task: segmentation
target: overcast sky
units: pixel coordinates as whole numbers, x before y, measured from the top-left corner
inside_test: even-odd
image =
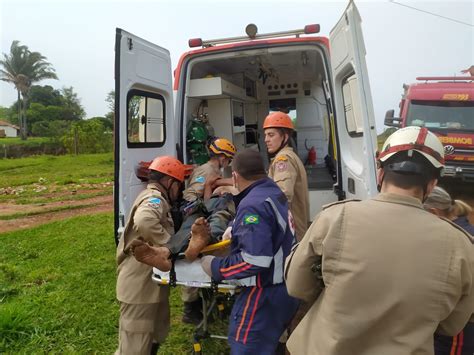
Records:
[[[183,52],[188,50],[187,39],[195,37],[206,39],[243,35],[245,26],[249,23],[256,23],[260,33],[296,29],[312,23],[321,23],[321,35],[328,35],[347,5],[347,1],[267,1],[263,0],[215,1],[111,1],[90,1],[0,0],[0,21],[1,53],[8,53],[12,40],[19,40],[33,51],[41,52],[55,68],[59,79],[40,82],[57,88],[73,86],[79,97],[89,117],[104,115],[107,111],[106,94],[114,88],[114,52],[115,28],[119,27],[170,50],[174,67]],[[361,17],[367,53],[367,62],[378,131],[383,130],[383,120],[386,110],[398,107],[403,83],[410,83],[418,76],[437,75],[460,75],[460,70],[474,64],[474,1],[418,1],[396,0],[399,4],[386,0],[372,1],[356,1]],[[16,92],[13,86],[0,82],[0,106],[10,106],[16,99]],[[415,10],[401,5],[406,5],[454,19],[471,25],[462,24]]]

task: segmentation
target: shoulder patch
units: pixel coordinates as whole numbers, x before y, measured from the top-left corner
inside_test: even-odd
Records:
[[[204,183],[206,180],[207,179],[203,176],[199,176],[195,178],[195,182],[202,183]]]
[[[285,155],[280,155],[275,158],[275,162],[286,161],[288,161],[288,157]]]
[[[277,161],[275,164],[275,166],[276,170],[282,172],[288,170],[288,163],[285,159],[285,161]]]
[[[161,199],[156,197],[152,197],[147,200],[147,206],[154,208],[158,208],[161,204]]]
[[[324,210],[331,207],[336,205],[343,204],[350,202],[359,202],[362,200],[358,199],[345,199],[347,200],[343,200],[335,202],[328,204],[322,206],[322,210]]]
[[[244,216],[244,225],[253,224],[259,224],[259,216],[256,214],[248,214]]]

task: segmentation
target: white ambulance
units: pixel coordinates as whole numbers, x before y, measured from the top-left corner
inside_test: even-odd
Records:
[[[235,144],[237,149],[249,148],[256,149],[266,155],[262,126],[263,120],[270,111],[285,109],[295,119],[297,152],[307,169],[310,199],[310,214],[312,219],[324,204],[347,198],[368,198],[376,193],[375,171],[376,131],[373,107],[365,58],[365,50],[361,27],[361,17],[352,0],[339,21],[327,37],[316,36],[320,25],[309,25],[300,30],[258,35],[256,25],[246,26],[247,36],[212,40],[192,39],[189,45],[202,47],[182,54],[175,72],[173,81],[170,55],[167,50],[121,29],[116,30],[115,59],[115,186],[114,193],[116,238],[120,235],[137,194],[146,186],[137,176],[139,161],[150,161],[160,155],[172,155],[187,163],[192,161],[187,136],[190,124],[198,117],[206,117],[216,136],[228,138]]]

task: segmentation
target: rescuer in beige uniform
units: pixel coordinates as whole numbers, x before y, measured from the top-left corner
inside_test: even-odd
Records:
[[[464,327],[472,313],[474,305],[473,275],[474,271],[474,258],[472,244],[467,233],[448,221],[440,219],[423,209],[422,203],[433,189],[444,165],[443,147],[437,137],[425,128],[407,127],[395,132],[387,139],[378,158],[377,180],[382,192],[377,197],[362,202],[344,201],[326,207],[316,218],[301,242],[286,261],[285,275],[289,294],[312,303],[311,308],[289,339],[287,345],[291,354],[338,355],[362,354],[367,355],[433,354],[433,333],[455,335]]]
[[[263,126],[265,137],[265,142],[268,153],[271,159],[271,164],[269,168],[268,176],[277,184],[287,197],[290,210],[295,222],[296,230],[296,237],[298,241],[302,239],[307,229],[309,218],[309,199],[307,177],[306,171],[303,164],[291,146],[290,141],[292,133],[294,129],[291,119],[288,115],[282,112],[273,112],[265,118]]]
[[[184,200],[191,202],[199,198],[203,198],[205,182],[212,176],[221,176],[221,169],[226,168],[231,163],[234,156],[235,156],[236,150],[235,146],[228,140],[224,138],[216,138],[210,143],[209,148],[210,160],[206,163],[195,168],[189,179],[188,185],[186,189],[183,193]]]
[[[174,226],[170,211],[170,204],[178,199],[184,179],[186,166],[173,157],[162,156],[155,159],[150,166],[150,177],[148,187],[141,192],[135,201],[117,249],[118,276],[116,289],[117,293],[117,298],[120,302],[119,343],[117,354],[140,354],[147,355],[156,353],[160,344],[164,341],[169,331],[170,324],[169,295],[169,288],[164,286],[158,287],[152,280],[152,267],[139,262],[132,256],[129,249],[132,242],[139,238],[154,245],[159,246],[168,242],[174,232]],[[169,253],[169,249],[161,248],[168,251],[168,255],[160,255],[162,269],[168,269],[172,266],[168,259]]]
[[[224,138],[217,138],[212,141],[209,147],[210,160],[206,163],[195,168],[189,179],[189,184],[183,194],[184,201],[192,202],[198,199],[203,199],[205,183],[212,177],[221,176],[221,170],[230,164],[236,152],[235,146],[228,140]],[[198,324],[202,319],[202,310],[201,312],[202,303],[199,297],[197,288],[191,287],[182,287],[181,297],[184,304],[182,322],[192,324]]]

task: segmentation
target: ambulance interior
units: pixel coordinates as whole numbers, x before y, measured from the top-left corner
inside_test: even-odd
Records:
[[[293,118],[296,129],[294,138],[297,153],[306,168],[310,190],[331,190],[336,179],[336,173],[332,148],[328,106],[322,83],[327,78],[323,52],[314,45],[299,45],[230,52],[196,57],[189,62],[186,81],[184,116],[186,123],[183,139],[187,146],[185,159],[189,163],[195,163],[199,159],[194,137],[189,134],[196,122],[207,122],[209,135],[227,138],[233,142],[238,151],[245,148],[257,149],[267,157],[262,126],[265,117],[272,111],[282,111],[287,113]]]

